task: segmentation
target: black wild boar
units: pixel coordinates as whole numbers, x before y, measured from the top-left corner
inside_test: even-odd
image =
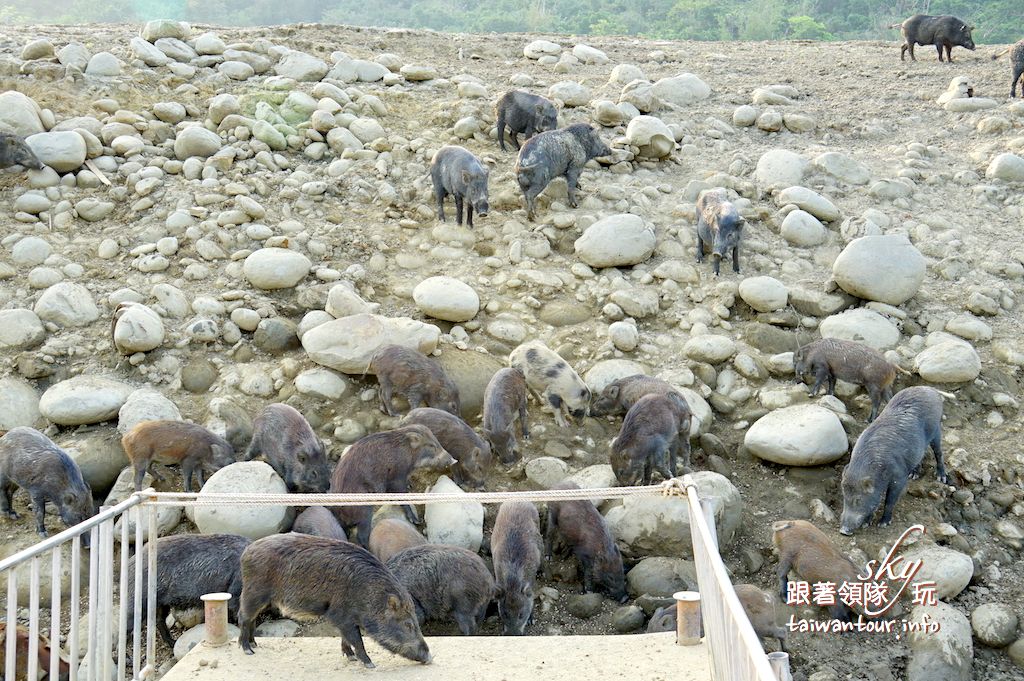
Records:
[[[595,417],[624,415],[642,397],[648,394],[657,394],[666,395],[673,392],[678,393],[674,386],[661,379],[640,374],[617,379],[608,384],[593,402],[590,409],[590,415]]]
[[[491,447],[460,417],[438,409],[428,407],[412,409],[402,421],[402,425],[420,424],[428,428],[435,436],[444,449],[450,453],[457,461],[452,470],[454,481],[461,486],[471,486],[479,489],[483,488],[487,473],[492,465]]]
[[[430,430],[424,426],[415,424],[366,436],[354,443],[337,463],[331,479],[330,493],[405,493],[409,491],[409,476],[414,468],[443,469],[456,463],[455,459],[443,448]],[[357,542],[364,547],[368,547],[373,510],[372,506],[343,506],[330,509],[346,531],[355,526],[357,530]],[[418,520],[415,510],[406,504],[403,509],[409,521],[415,524]]]
[[[488,196],[488,187],[489,171],[474,154],[461,147],[448,145],[441,148],[435,155],[430,170],[438,212],[438,219],[443,222],[445,218],[443,205],[446,195],[452,195],[455,202],[457,224],[463,224],[463,207],[465,206],[466,221],[469,227],[473,227],[473,218],[474,212],[485,218],[489,211]]]
[[[381,562],[386,564],[393,556],[411,547],[426,544],[427,540],[413,525],[403,518],[382,518],[373,524],[369,542],[369,549]]]
[[[891,400],[877,419],[862,432],[854,447],[849,463],[842,473],[843,509],[840,532],[845,535],[850,535],[869,520],[884,498],[884,509],[879,525],[886,526],[891,522],[894,505],[903,493],[910,477],[919,475],[926,450],[930,445],[936,459],[936,476],[939,482],[946,483],[947,479],[941,448],[942,393],[928,386],[917,386],[900,390]]]
[[[200,489],[205,484],[204,473],[212,474],[221,468],[235,462],[234,449],[227,440],[211,432],[199,424],[172,420],[155,420],[139,423],[122,437],[122,446],[135,471],[134,485],[137,492],[141,490],[143,480],[147,470],[156,481],[163,482],[165,478],[155,469],[153,464],[180,464],[185,492],[192,492],[193,475],[197,479]]]
[[[661,606],[655,611],[648,623],[646,633],[657,633],[677,630],[677,606]]]
[[[785,520],[773,523],[772,541],[779,554],[779,563],[777,574],[780,585],[780,595],[784,603],[788,596],[788,576],[791,570],[795,571],[801,579],[812,585],[828,581],[838,588],[844,581],[852,584],[858,582],[859,570],[849,558],[839,551],[824,533],[809,522],[802,520]],[[834,605],[829,607],[831,617],[843,621],[850,621],[851,609],[837,597]]]
[[[505,635],[523,635],[525,626],[532,620],[535,581],[541,560],[542,540],[539,527],[539,516],[536,506],[532,502],[518,501],[504,501],[499,508],[491,535],[491,547],[497,590],[498,611]]]
[[[430,663],[431,656],[416,619],[415,606],[409,593],[381,563],[365,549],[346,542],[294,533],[273,535],[254,541],[241,556],[243,584],[239,612],[240,631],[239,645],[248,654],[253,654],[255,620],[268,606],[294,617],[324,617],[338,628],[342,638],[342,652],[349,659],[358,659],[368,668],[374,667],[364,648],[362,632],[368,635],[389,651],[418,662]]]
[[[0,132],[0,170],[18,165],[28,169],[41,170],[44,166],[22,137],[6,132]]]
[[[521,91],[509,91],[499,99],[496,106],[497,122],[497,134],[500,147],[505,152],[505,134],[507,126],[509,135],[517,150],[521,148],[518,136],[521,132],[527,140],[539,133],[555,129],[557,125],[557,111],[554,103],[544,97]]]
[[[584,592],[602,591],[619,602],[625,602],[628,598],[621,555],[604,518],[590,500],[576,500],[574,501],[548,502],[548,514],[544,537],[546,558],[550,562],[556,532],[570,548],[582,569]],[[570,481],[562,481],[552,489],[578,489],[578,485]]]
[[[943,61],[943,49],[945,48],[948,61],[952,63],[951,50],[953,46],[960,46],[973,51],[975,47],[971,34],[974,27],[951,15],[943,15],[937,16],[917,14],[898,24],[892,24],[890,28],[900,27],[905,42],[901,47],[901,61],[905,61],[905,56],[908,49],[912,60],[916,60],[914,53],[914,46],[932,44],[937,48],[939,62]]]
[[[778,625],[776,618],[776,604],[772,596],[752,584],[735,584],[734,590],[756,634],[761,638],[777,638],[781,651],[786,652],[785,639],[787,635],[786,628]]]
[[[529,440],[529,430],[527,420],[527,385],[523,372],[517,368],[503,368],[492,376],[485,390],[482,423],[484,437],[490,444],[502,463],[509,464],[519,459],[518,443],[515,436],[515,426],[518,419],[521,435],[524,440]]]
[[[721,260],[732,250],[733,272],[740,273],[738,250],[746,220],[739,215],[736,208],[728,199],[727,191],[722,188],[703,190],[698,197],[696,205],[697,219],[697,229],[696,258],[698,263],[703,263],[706,249],[711,252],[714,275],[719,276]]]
[[[892,397],[892,387],[897,371],[908,373],[885,359],[881,353],[866,344],[831,338],[821,338],[798,348],[793,357],[795,375],[798,382],[813,378],[814,382],[809,394],[813,396],[817,395],[822,386],[827,384],[827,394],[833,395],[837,379],[863,386],[871,399],[872,408],[868,418],[869,423],[875,419],[883,403]]]
[[[649,394],[642,397],[631,407],[625,418],[619,436],[612,442],[611,464],[617,479],[621,485],[650,484],[653,472],[657,471],[667,480],[676,476],[677,454],[682,451],[684,467],[689,468],[690,462],[689,431],[690,411],[685,399],[673,390],[667,394]]]
[[[37,533],[43,537],[48,536],[45,526],[45,506],[47,502],[57,506],[61,520],[69,527],[79,524],[94,515],[95,510],[91,489],[85,481],[77,464],[66,452],[37,430],[27,427],[15,427],[0,439],[0,511],[12,519],[19,518],[12,505],[14,490],[20,486],[28,492],[34,512]],[[87,546],[88,534],[84,534],[83,541]]]
[[[59,654],[58,669],[57,675],[51,674],[51,645],[49,639],[41,634],[37,634],[38,645],[37,650],[38,672],[39,678],[48,681],[70,681],[70,665],[62,650]],[[31,635],[30,628],[17,623],[15,631],[15,654],[14,681],[25,681],[28,677],[28,659]],[[6,646],[7,622],[0,622],[0,669],[6,670]]]
[[[252,460],[261,454],[282,478],[290,492],[309,493],[326,492],[330,482],[330,473],[323,443],[316,435],[302,414],[289,405],[277,403],[266,406],[253,421],[253,437],[245,455],[245,460]]]
[[[586,163],[593,159],[610,155],[612,151],[600,138],[596,130],[587,124],[577,123],[564,128],[540,133],[528,140],[520,150],[515,168],[518,182],[524,196],[529,220],[535,219],[537,198],[552,180],[563,175],[567,182],[568,202],[573,208],[577,207],[576,193],[579,187],[579,179]]]
[[[495,583],[485,563],[476,553],[460,547],[437,544],[421,544],[404,550],[388,559],[386,566],[400,583],[409,591],[415,604],[417,617],[421,624],[426,620],[441,621],[454,620],[463,635],[475,635],[484,619],[487,609],[494,596]]]
[[[411,410],[425,405],[446,411],[457,416],[461,414],[458,388],[445,372],[440,364],[416,350],[397,345],[387,345],[378,350],[371,360],[368,370],[376,375],[380,386],[381,411],[390,416],[397,415],[391,400],[394,392],[406,398]]]
[[[1015,98],[1017,84],[1021,79],[1024,74],[1024,39],[996,54],[992,55],[993,60],[997,59],[1008,53],[1010,54],[1011,69],[1012,73],[1011,84],[1011,98]],[[1024,83],[1021,83],[1022,95],[1024,97]]]
[[[228,603],[229,618],[237,621],[238,603],[242,588],[241,555],[251,542],[248,538],[230,534],[191,535],[182,534],[162,537],[156,540],[157,555],[156,628],[162,640],[172,649],[175,642],[167,626],[166,619],[172,608],[187,609],[202,607],[201,596],[208,593],[230,593],[233,597]],[[128,630],[132,630],[134,615],[135,564],[136,556],[142,556],[143,585],[141,610],[144,623],[148,594],[148,553],[144,550],[129,559],[125,620]]]
[[[530,341],[517,347],[509,356],[510,367],[520,370],[524,376],[528,387],[535,393],[541,403],[548,403],[553,407],[555,420],[560,428],[568,427],[563,411],[567,411],[579,424],[588,412],[588,408],[591,396],[590,390],[576,372],[566,361],[540,341]]]
[[[348,540],[347,535],[332,512],[325,506],[311,506],[302,511],[296,518],[292,526],[292,531],[304,534],[329,538],[344,541]]]

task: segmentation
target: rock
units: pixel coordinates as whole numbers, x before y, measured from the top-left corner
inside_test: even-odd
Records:
[[[773,149],[762,154],[757,163],[754,174],[755,181],[762,192],[785,188],[799,185],[803,178],[809,164],[807,160],[798,154],[784,149]]]
[[[333,372],[326,369],[315,368],[302,371],[294,380],[295,389],[301,394],[327,400],[338,400],[345,394],[347,387],[345,380]]]
[[[59,382],[47,389],[40,400],[39,409],[43,416],[57,425],[71,426],[98,423],[112,419],[135,388],[118,380],[90,375],[81,375]]]
[[[225,61],[217,66],[219,72],[231,80],[242,81],[249,79],[255,75],[255,71],[252,66],[246,63],[237,61]]]
[[[175,642],[173,652],[175,660],[180,660],[191,650],[204,641],[206,634],[205,623],[194,626],[183,633],[179,637]],[[226,629],[226,634],[229,640],[237,639],[240,633],[239,628],[228,622]]]
[[[608,337],[616,349],[625,352],[630,352],[635,350],[639,343],[639,333],[635,323],[631,323],[623,321],[616,321],[609,325],[608,330]]]
[[[196,38],[194,45],[196,52],[200,55],[222,55],[226,50],[226,44],[215,33],[207,32]]]
[[[22,308],[16,308],[5,310],[0,310],[0,349],[9,350],[20,350],[32,348],[42,343],[46,336],[46,332],[39,317],[34,311]]]
[[[867,185],[870,181],[870,171],[864,164],[843,153],[835,152],[826,152],[814,158],[812,162],[815,167],[825,173],[843,182],[854,185]]]
[[[976,97],[970,98],[959,98],[948,101],[943,107],[946,111],[960,113],[978,111],[997,107],[1000,103],[995,100],[990,98]]]
[[[708,333],[702,335],[691,337],[683,347],[683,353],[691,360],[712,364],[717,364],[725,361],[731,357],[736,350],[734,341],[729,336]]]
[[[127,467],[128,461],[120,447],[120,443],[116,442],[121,457],[124,461],[123,467],[118,473],[103,504],[109,506],[115,505],[129,498],[134,492],[134,468]],[[180,523],[183,516],[183,508],[174,506],[158,506],[156,512],[157,536],[165,536],[172,533]],[[134,543],[135,531],[135,519],[133,514],[124,514],[115,523],[115,540],[121,542],[121,531],[123,523],[127,518],[130,538]],[[143,541],[147,541],[150,535],[148,518],[144,515],[142,526]],[[147,472],[143,479],[142,486],[143,490],[154,485],[152,478]]]
[[[413,299],[418,309],[425,314],[434,318],[454,322],[465,322],[474,318],[479,310],[480,304],[479,297],[472,287],[458,279],[446,276],[434,276],[421,281],[413,290]]]
[[[624,213],[605,217],[590,225],[576,241],[574,245],[577,256],[591,267],[617,267],[637,264],[645,261],[653,254],[657,241],[654,228],[637,215]]]
[[[260,321],[254,334],[253,339],[254,345],[264,352],[272,354],[280,354],[299,347],[299,340],[297,334],[297,325],[287,318],[273,317]]]
[[[79,467],[83,477],[90,487],[94,495],[110,489],[129,462],[120,443],[120,433],[106,429],[93,429],[62,445]]]
[[[756,126],[760,129],[766,132],[778,132],[782,130],[784,122],[782,114],[774,110],[768,110],[758,116],[756,122]]]
[[[354,64],[357,77],[360,82],[374,82],[382,80],[389,72],[388,68],[380,64],[363,60],[354,60]]]
[[[363,146],[362,142],[351,132],[345,128],[333,128],[327,134],[326,139],[329,146],[335,153],[340,155],[349,150],[361,150]]]
[[[991,162],[986,170],[986,177],[1015,183],[1024,182],[1024,158],[1015,154],[1009,153],[1003,153],[996,156]]]
[[[52,43],[46,39],[37,39],[26,44],[21,53],[21,60],[28,61],[38,59],[46,59],[54,57],[54,48]]]
[[[265,621],[255,628],[255,635],[258,637],[294,637],[299,635],[300,624],[292,620],[284,619],[272,620]]]
[[[921,560],[923,565],[915,577],[915,582],[935,582],[937,599],[946,600],[954,598],[966,588],[973,575],[973,562],[970,556],[950,548],[936,545],[925,545],[915,544],[902,553],[906,561]]]
[[[657,597],[670,597],[678,591],[697,591],[697,577],[694,563],[681,558],[654,556],[644,558],[627,573],[627,586],[630,596],[637,597],[645,594]]]
[[[1002,603],[986,603],[974,609],[970,617],[971,627],[975,637],[983,644],[991,647],[1002,648],[1013,642],[1017,637],[1018,618],[1012,607]]]
[[[121,354],[129,355],[139,352],[147,352],[160,346],[164,340],[165,332],[163,323],[159,315],[150,308],[144,305],[136,303],[119,308],[115,316],[113,331],[113,341],[115,346]]]
[[[23,136],[29,136],[39,133],[43,133],[45,129],[40,119],[40,108],[36,102],[22,93],[13,90],[0,93],[0,130],[8,131]]]
[[[219,506],[196,506],[193,513],[193,520],[202,534],[226,533],[241,535],[254,540],[277,533],[289,530],[295,512],[290,507],[272,506]],[[261,461],[241,461],[226,466],[209,477],[199,494],[199,498],[209,494],[230,493],[260,495],[265,494],[287,494],[287,488],[284,482],[269,464]]]
[[[466,420],[476,419],[482,412],[483,398],[486,387],[492,376],[499,370],[505,366],[504,362],[489,354],[470,350],[460,350],[451,344],[442,346],[440,354],[436,359],[459,390],[461,413]]]
[[[662,109],[662,103],[655,94],[653,84],[645,80],[637,80],[629,83],[623,88],[618,99],[620,110],[625,117],[630,118],[640,113],[646,113]],[[630,112],[626,107],[635,108],[635,112]]]
[[[99,311],[93,300],[92,294],[82,285],[70,282],[59,282],[46,289],[39,297],[34,307],[34,312],[42,320],[46,322],[52,322],[65,327],[78,327],[90,324],[99,318]]]
[[[875,349],[883,351],[895,347],[899,340],[900,333],[897,327],[887,319],[875,311],[864,308],[856,308],[825,318],[819,326],[819,331],[822,337],[829,337],[866,343]]]
[[[140,37],[135,37],[130,40],[129,45],[134,55],[148,66],[153,67],[157,67],[166,66],[171,60],[160,50],[148,41]]]
[[[0,431],[6,431],[20,426],[35,427],[38,423],[40,416],[39,403],[40,397],[34,388],[23,379],[12,377],[0,378],[0,395],[3,395],[3,408],[0,412]]]
[[[618,379],[639,374],[647,375],[648,371],[646,367],[634,361],[625,359],[609,359],[596,362],[583,376],[584,381],[594,395],[601,393],[607,385]]]
[[[181,368],[181,384],[185,390],[195,393],[206,393],[219,377],[219,372],[216,365],[204,358],[191,360]]]
[[[359,294],[355,292],[350,284],[345,281],[332,287],[329,292],[325,310],[335,318],[339,318],[356,314],[367,313],[371,314],[376,313],[380,306],[378,303],[371,303],[364,300]]]
[[[611,508],[605,517],[618,544],[635,556],[692,557],[689,515],[686,498],[677,496],[633,496],[624,499],[622,505]],[[719,542],[723,548],[730,544],[740,523],[743,503],[736,487],[726,477],[711,471],[698,471],[692,475],[701,497],[709,499],[714,511]]]
[[[818,193],[804,187],[794,186],[782,190],[776,198],[776,203],[780,206],[792,204],[825,222],[831,222],[837,220],[840,215],[839,211],[833,203]]]
[[[604,603],[604,598],[601,594],[590,592],[592,593],[576,594],[570,597],[567,602],[566,608],[570,614],[577,618],[585,620],[596,616],[601,610]]]
[[[625,118],[621,110],[615,103],[609,100],[595,100],[592,104],[593,113],[592,116],[594,121],[603,126],[608,127],[614,127],[623,123]]]
[[[609,61],[608,57],[603,51],[585,44],[580,43],[573,47],[572,54],[584,64],[604,64]]]
[[[945,330],[969,340],[978,341],[984,341],[991,340],[993,336],[992,328],[986,323],[971,314],[964,313],[953,318],[946,322]]]
[[[660,308],[660,299],[658,291],[652,287],[632,287],[632,288],[613,291],[607,300],[619,306],[626,315],[639,319],[651,317],[657,314]]]
[[[795,133],[811,132],[817,127],[817,123],[815,119],[809,116],[801,114],[789,112],[785,112],[782,117],[783,123],[788,130]]]
[[[748,429],[744,438],[744,445],[750,453],[762,459],[789,466],[815,466],[833,462],[847,453],[848,441],[842,423],[833,411],[816,405],[800,404],[773,411],[760,418]]]
[[[149,388],[141,388],[131,393],[118,412],[118,423],[117,430],[122,435],[126,434],[137,425],[145,421],[158,420],[170,420],[179,421],[183,419],[177,407],[172,401],[156,390]]]
[[[819,245],[826,240],[828,231],[816,217],[800,209],[790,211],[783,220],[780,230],[781,236],[790,244],[801,247],[810,247]]]
[[[190,25],[184,22],[169,20],[151,20],[145,24],[140,33],[141,37],[145,40],[152,43],[161,38],[174,38],[185,41],[190,39],[191,33]]]
[[[981,369],[981,361],[979,355],[969,343],[957,339],[938,343],[923,350],[915,357],[914,364],[915,369],[925,381],[937,383],[958,383],[972,381],[979,376]]]
[[[783,283],[773,277],[763,276],[748,277],[741,281],[738,288],[739,295],[750,307],[759,312],[770,312],[782,309],[788,303],[788,289]]]
[[[631,145],[638,147],[640,156],[659,159],[668,157],[675,147],[674,136],[668,127],[657,117],[642,115],[632,119],[627,127],[626,134],[627,139]]]
[[[35,134],[27,137],[25,141],[42,163],[61,173],[77,170],[85,162],[87,155],[87,145],[85,140],[79,133],[72,131],[48,132]]]
[[[175,38],[161,38],[155,42],[155,47],[172,60],[186,64],[197,58],[198,54],[186,43]]]
[[[174,143],[174,153],[178,160],[183,160],[192,157],[206,158],[213,155],[221,149],[222,141],[218,134],[199,125],[194,125],[186,128],[178,133]]]
[[[79,200],[75,205],[75,211],[80,218],[88,222],[96,222],[105,218],[111,214],[116,207],[114,203],[109,201],[102,201],[92,197]]]
[[[909,634],[910,657],[907,663],[906,676],[907,681],[934,681],[939,678],[945,681],[968,681],[972,680],[973,648],[970,624],[967,618],[952,606],[940,602],[933,606],[917,606],[913,608],[909,620],[919,628]]]
[[[561,481],[568,475],[569,467],[567,463],[559,458],[545,456],[530,460],[525,467],[526,477],[539,489],[549,489]]]
[[[302,345],[312,361],[347,374],[364,374],[373,355],[384,344],[396,344],[416,349],[428,355],[436,349],[440,335],[438,327],[405,317],[391,318],[368,314],[359,314],[324,323],[305,332],[302,337]]]
[[[641,628],[645,621],[645,614],[641,607],[635,605],[621,606],[613,613],[611,623],[612,627],[617,633],[624,634],[633,632]]]
[[[833,277],[842,289],[857,297],[899,306],[917,293],[924,279],[927,263],[924,257],[909,241],[904,234],[867,236],[854,239],[843,250],[833,264]]]
[[[535,40],[525,46],[523,53],[527,58],[535,60],[547,55],[557,56],[562,53],[562,48],[558,44],[545,40]]]
[[[1007,653],[1011,660],[1020,668],[1024,668],[1024,637],[1022,637],[1007,648]]]
[[[386,132],[381,124],[375,120],[370,118],[357,118],[350,123],[348,129],[361,143],[366,144],[375,140],[386,136]]]
[[[121,71],[121,62],[112,54],[108,52],[99,52],[91,57],[85,70],[86,75],[97,77],[115,77],[120,75]]]
[[[678,107],[685,107],[696,102],[703,100],[710,96],[711,88],[693,73],[684,73],[677,76],[661,79],[655,82],[653,86],[654,94],[665,104]]]
[[[283,77],[290,78],[300,82],[313,82],[320,81],[329,72],[329,67],[326,62],[300,51],[292,50],[287,53],[277,64],[274,69],[276,74]]]
[[[636,80],[645,80],[644,72],[639,67],[629,64],[618,64],[612,69],[609,80],[609,84],[624,85]]]
[[[304,254],[285,248],[270,247],[256,250],[245,259],[243,266],[243,273],[248,282],[255,287],[264,290],[274,290],[295,287],[308,273],[313,264]]]
[[[419,82],[437,79],[439,75],[437,71],[433,66],[423,65],[408,64],[401,67],[400,73],[407,81],[414,82]]]
[[[737,127],[749,127],[755,124],[758,117],[758,111],[754,107],[747,105],[741,105],[734,110],[733,117],[733,124]]]
[[[426,504],[424,514],[427,540],[431,543],[458,546],[474,552],[479,551],[482,542],[484,511],[482,504],[475,501]],[[427,492],[438,494],[464,494],[463,490],[447,476],[442,475]]]
[[[573,81],[564,81],[553,84],[549,89],[548,96],[552,99],[556,99],[562,101],[566,107],[580,107],[589,105],[591,98],[591,94],[589,89],[577,82]]]

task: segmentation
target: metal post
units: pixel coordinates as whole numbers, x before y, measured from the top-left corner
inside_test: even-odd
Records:
[[[98,527],[94,526],[90,528],[89,541],[89,574],[88,601],[89,609],[86,659],[88,660],[87,675],[87,681],[96,681],[98,662],[97,656],[98,650],[98,589],[100,549],[99,544],[99,532]]]
[[[158,544],[157,517],[158,507],[154,505],[149,505],[148,509],[147,574],[147,664],[142,673],[143,678],[150,678],[154,675],[157,668],[156,663],[156,642],[155,638],[157,580],[157,550]]]
[[[133,629],[133,674],[132,679],[136,681],[141,678],[142,660],[142,639],[141,635],[143,610],[143,576],[144,562],[143,541],[142,506],[137,506],[129,511],[135,515],[135,529],[134,558],[135,562],[134,589],[134,613],[132,625]]]
[[[220,646],[226,644],[229,638],[227,627],[227,603],[232,598],[232,594],[219,592],[202,595],[201,599],[205,604],[205,636],[204,643],[209,646]]]
[[[673,593],[677,603],[677,644],[685,646],[696,645],[701,642],[700,597],[699,592],[685,591]]]
[[[78,679],[79,653],[80,595],[81,588],[80,584],[81,578],[81,535],[76,535],[72,541],[71,570],[71,591],[69,595],[70,613],[70,627],[68,643],[70,658],[70,679]]]
[[[114,569],[113,551],[114,537],[114,518],[110,517],[100,526],[101,538],[101,567],[103,574],[101,579],[102,591],[100,595],[103,613],[100,646],[102,681],[107,681],[112,674],[114,664],[111,654],[113,646],[113,628],[114,587],[113,583]],[[101,507],[101,511],[108,511],[109,507]]]
[[[768,653],[767,656],[770,666],[776,677],[777,681],[792,681],[792,676],[790,670],[789,654],[786,652],[776,652]]]
[[[714,507],[715,497],[703,497],[699,499],[704,520],[709,530],[709,534],[712,540],[713,548],[717,551],[719,550]]]
[[[12,568],[8,571],[7,608],[5,655],[5,679],[14,679],[16,672],[16,641],[17,633],[16,629],[17,615],[17,578],[16,569]]]
[[[40,572],[40,556],[31,558],[30,569],[30,597],[29,620],[29,636],[27,656],[27,679],[37,679],[38,669],[39,630]]]
[[[51,578],[52,587],[51,594],[51,628],[50,637],[51,651],[49,668],[51,672],[50,678],[57,678],[60,661],[60,629],[62,605],[61,599],[62,579],[62,549],[59,545],[52,549]]]
[[[130,509],[121,515],[120,559],[118,608],[117,635],[117,679],[124,679],[126,670],[127,642],[127,626],[125,618],[126,612],[128,579],[129,541],[129,515],[131,511]]]

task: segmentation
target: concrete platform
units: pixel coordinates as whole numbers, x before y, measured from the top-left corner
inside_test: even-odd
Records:
[[[340,638],[257,638],[256,655],[245,655],[235,641],[218,649],[197,645],[163,677],[163,681],[341,681],[385,678],[406,681],[569,681],[584,677],[610,681],[616,679],[632,681],[711,681],[707,646],[676,646],[674,631],[665,633],[611,636],[427,637],[434,660],[432,664],[421,665],[388,653],[368,638],[364,638],[368,654],[378,668],[371,670],[345,659],[340,650]]]

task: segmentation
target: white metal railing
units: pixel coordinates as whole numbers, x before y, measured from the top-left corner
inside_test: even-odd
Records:
[[[686,491],[690,520],[690,529],[700,597],[700,607],[706,642],[709,647],[713,678],[717,681],[785,681],[788,677],[788,655],[785,673],[777,676],[735,592],[719,553],[713,508],[709,499],[701,499],[691,476],[683,476],[682,483]]]
[[[718,552],[713,513],[707,503],[703,506],[691,477],[687,476],[657,485],[595,489],[563,489],[520,492],[437,494],[199,494],[140,492],[114,506],[102,508],[96,516],[1,561],[0,574],[8,574],[4,679],[16,679],[16,670],[26,670],[26,678],[38,679],[40,634],[40,566],[48,554],[51,561],[50,655],[49,669],[67,670],[72,681],[79,680],[82,536],[89,535],[87,616],[86,681],[125,679],[129,662],[133,681],[153,678],[156,670],[155,640],[157,568],[157,543],[143,540],[157,537],[157,512],[161,506],[334,506],[454,503],[473,501],[496,504],[507,500],[552,501],[607,499],[641,495],[685,494],[689,509],[693,549],[700,590],[700,605],[715,681],[778,681],[789,677],[774,674],[760,642],[738,601]],[[18,658],[18,568],[29,563],[30,575],[29,621],[23,667]],[[65,609],[62,600],[62,577],[66,545],[70,545],[71,584]],[[60,655],[61,622],[65,611],[69,616],[67,660]],[[127,603],[129,580],[133,580],[133,620],[127,623],[123,607]],[[142,646],[143,588],[146,594],[146,654],[143,666]],[[132,656],[127,657],[128,629],[132,632]],[[120,532],[120,552],[115,552],[115,533]],[[129,574],[130,555],[135,554],[134,572]],[[114,581],[116,563],[119,579]]]

